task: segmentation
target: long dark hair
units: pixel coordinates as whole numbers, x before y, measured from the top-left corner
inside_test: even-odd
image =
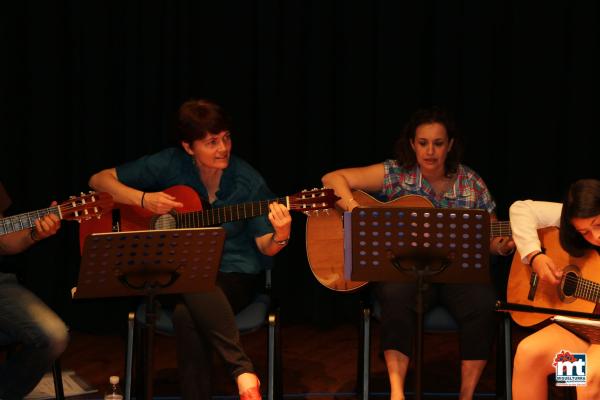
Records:
[[[600,215],[600,181],[593,179],[582,179],[573,183],[566,194],[561,213],[560,230],[559,236],[561,246],[571,255],[575,257],[579,257],[583,255],[585,250],[596,247],[588,242],[575,228],[570,221],[574,218],[588,218]]]
[[[398,163],[405,168],[412,168],[417,162],[415,153],[411,145],[411,141],[414,141],[417,128],[422,125],[436,123],[443,125],[446,130],[449,141],[454,139],[452,147],[448,153],[445,162],[445,170],[446,174],[451,174],[456,172],[462,156],[462,144],[452,116],[449,112],[438,107],[433,107],[429,109],[421,109],[416,111],[411,117],[405,126],[401,135],[398,139],[395,145],[395,152]]]

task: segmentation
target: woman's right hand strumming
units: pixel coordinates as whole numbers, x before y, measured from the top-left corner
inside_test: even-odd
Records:
[[[529,263],[532,269],[537,274],[539,279],[544,282],[549,284],[556,285],[560,283],[562,276],[562,270],[556,266],[554,262],[550,257],[545,254],[539,252],[535,252],[528,256]]]

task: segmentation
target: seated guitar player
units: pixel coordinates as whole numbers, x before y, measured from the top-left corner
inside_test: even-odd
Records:
[[[69,339],[67,326],[56,313],[32,292],[19,283],[14,273],[0,271],[0,334],[6,344],[16,344],[16,350],[0,363],[0,399],[21,399],[31,392],[50,368],[52,364],[66,349]],[[39,241],[56,234],[61,225],[59,217],[53,214],[26,214],[26,221],[17,223],[9,217],[3,219],[3,214],[10,205],[11,200],[0,181],[0,251],[0,255],[12,255],[25,251]],[[30,229],[24,229],[27,224],[32,224],[31,216],[35,219]]]
[[[571,184],[563,204],[548,202],[527,200],[515,202],[510,209],[510,218],[514,240],[523,263],[530,265],[532,272],[536,273],[541,285],[545,284],[557,287],[561,281],[564,265],[560,265],[543,251],[538,234],[538,229],[549,227],[560,227],[559,234],[560,245],[571,257],[581,257],[597,252],[600,248],[600,180],[584,179]],[[513,387],[513,398],[517,400],[522,399],[546,399],[548,394],[547,381],[548,376],[556,372],[555,359],[563,350],[572,354],[585,353],[587,359],[586,366],[587,380],[586,385],[576,387],[578,399],[600,399],[600,345],[590,343],[556,323],[552,323],[525,338],[519,343],[514,360]],[[582,274],[593,273],[600,265],[590,265],[593,271],[582,270]],[[594,302],[589,302],[588,312],[592,312],[595,306]],[[558,290],[551,291],[558,296]],[[538,296],[541,289],[538,285]]]
[[[461,147],[460,138],[448,113],[438,108],[416,111],[405,127],[396,145],[396,158],[372,165],[362,167],[341,169],[324,175],[322,179],[324,186],[332,188],[340,199],[337,205],[349,211],[361,205],[351,192],[357,190],[379,194],[389,201],[408,195],[416,195],[426,198],[434,207],[447,208],[475,208],[489,211],[492,221],[496,220],[494,212],[495,204],[483,180],[470,168],[460,163]],[[497,326],[494,313],[495,291],[491,284],[429,284],[425,297],[426,308],[432,306],[436,298],[448,308],[460,326],[461,376],[460,399],[471,399],[491,351],[495,332]],[[375,285],[375,294],[381,306],[381,343],[390,382],[392,400],[404,399],[404,383],[413,347],[415,331],[415,312],[416,286],[412,283],[380,282]],[[490,249],[493,254],[507,255],[513,251],[514,243],[507,237],[496,237],[490,241]],[[369,142],[369,136],[362,139]]]
[[[211,350],[215,350],[223,359],[231,377],[236,382],[241,400],[255,400],[261,398],[258,379],[251,361],[245,353],[241,345],[234,315],[252,301],[258,289],[264,285],[262,256],[274,256],[288,244],[291,228],[291,216],[285,205],[272,201],[266,213],[255,217],[222,224],[226,231],[226,239],[217,281],[217,290],[212,292],[183,294],[181,303],[176,306],[173,317],[177,340],[177,355],[183,399],[210,399]],[[164,191],[175,185],[188,185],[213,206],[218,207],[271,199],[273,195],[262,176],[246,162],[232,154],[232,135],[229,119],[219,105],[207,100],[189,100],[180,107],[178,117],[179,145],[119,166],[101,171],[90,178],[90,187],[113,194],[115,202],[142,207],[157,215],[183,208],[185,201]]]

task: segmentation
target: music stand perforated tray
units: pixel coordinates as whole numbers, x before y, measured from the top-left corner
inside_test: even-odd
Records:
[[[181,293],[213,290],[220,263],[225,236],[225,230],[220,227],[215,228],[198,228],[101,233],[91,234],[86,238],[82,256],[77,289],[73,298],[87,298],[129,296],[138,296],[151,294]]]
[[[346,275],[355,281],[393,281],[414,282],[416,274],[409,273],[424,266],[430,270],[425,273],[427,282],[462,283],[486,283],[490,281],[489,270],[489,214],[486,210],[416,207],[359,207],[344,215],[345,237],[345,261]],[[437,274],[435,270],[446,262],[445,268]]]

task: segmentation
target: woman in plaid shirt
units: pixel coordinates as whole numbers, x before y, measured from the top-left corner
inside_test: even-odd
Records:
[[[324,175],[322,181],[324,185],[333,189],[340,198],[338,205],[349,211],[361,205],[352,197],[352,190],[356,189],[378,194],[390,201],[405,195],[418,195],[426,198],[437,208],[472,208],[488,210],[494,222],[495,204],[483,180],[470,168],[460,163],[460,143],[453,123],[445,111],[434,108],[416,112],[406,126],[396,145],[397,158],[364,167],[341,169]],[[489,357],[496,327],[494,316],[494,305],[496,297],[493,287],[488,284],[430,284],[424,296],[426,309],[438,301],[446,306],[460,326],[461,372],[460,399],[471,399],[478,381]],[[415,332],[415,311],[416,285],[412,283],[380,282],[375,285],[375,292],[381,307],[381,344],[389,375],[392,400],[404,399],[404,382],[413,348],[413,340]],[[508,237],[497,237],[490,241],[490,249],[493,254],[506,255],[514,252],[514,243]]]

